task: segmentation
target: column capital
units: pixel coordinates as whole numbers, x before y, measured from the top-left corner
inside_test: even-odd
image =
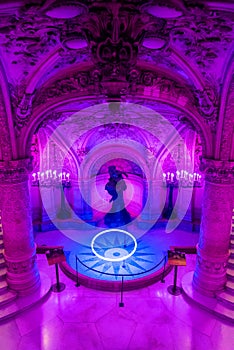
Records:
[[[28,179],[28,174],[32,172],[33,168],[32,163],[33,158],[29,156],[29,158],[13,160],[5,161],[0,161],[0,184],[12,184],[21,182],[29,180]]]
[[[201,159],[200,169],[205,175],[205,180],[209,182],[220,184],[225,184],[234,185],[234,161],[223,160],[219,160],[204,158]]]

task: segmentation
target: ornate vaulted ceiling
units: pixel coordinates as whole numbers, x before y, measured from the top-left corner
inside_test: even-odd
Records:
[[[208,80],[213,83],[221,77],[224,63],[230,53],[232,43],[234,11],[231,2],[224,1],[220,2],[181,0],[159,1],[66,1],[32,1],[8,1],[0,3],[0,31],[1,53],[9,80],[17,84],[24,82],[53,51],[60,48],[60,56],[48,74],[53,75],[61,68],[92,60],[107,73],[115,77],[123,67],[130,68],[138,61],[148,62],[163,68],[169,68],[188,81],[192,78],[188,73],[189,66],[196,71],[198,78]]]
[[[232,1],[158,0],[139,1],[135,0],[115,0],[111,1],[91,0],[26,0],[18,1],[8,0],[0,3],[0,57],[9,83],[14,123],[18,135],[34,116],[41,113],[41,106],[53,104],[54,99],[77,97],[77,90],[83,96],[91,95],[99,102],[106,98],[121,98],[147,105],[166,115],[176,123],[181,120],[188,121],[187,116],[176,112],[175,105],[178,104],[189,111],[195,108],[198,116],[202,116],[204,123],[209,126],[211,133],[215,133],[218,119],[218,106],[225,75],[233,49],[234,8]],[[142,96],[155,98],[160,95],[161,103],[146,102]],[[70,101],[65,110],[77,108],[77,103]],[[175,104],[169,108],[165,104],[168,99]],[[64,112],[60,106],[59,115]],[[58,120],[58,114],[53,118]]]

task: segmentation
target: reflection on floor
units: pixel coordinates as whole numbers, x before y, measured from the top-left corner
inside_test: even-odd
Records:
[[[0,338],[1,350],[64,350],[68,349],[93,350],[153,350],[157,349],[178,350],[231,350],[234,339],[233,325],[224,322],[195,306],[186,302],[182,295],[172,296],[167,291],[167,287],[173,283],[173,273],[167,276],[165,284],[159,283],[143,289],[124,293],[124,308],[119,308],[120,294],[116,293],[96,291],[81,286],[77,288],[72,281],[60,272],[60,280],[66,284],[66,289],[60,293],[51,293],[45,302],[0,325]],[[159,231],[152,233],[151,240],[155,239],[156,233],[165,247],[176,244],[191,245],[195,244],[198,238],[197,234],[178,230],[170,235],[166,235]],[[39,234],[35,239],[41,243],[52,244],[56,239],[56,244],[73,245],[72,241],[55,232]],[[53,283],[55,282],[55,270],[53,265],[49,267],[44,256],[38,255],[40,270],[50,275]],[[178,268],[178,283],[184,274],[194,269],[195,255],[187,255],[187,266]]]

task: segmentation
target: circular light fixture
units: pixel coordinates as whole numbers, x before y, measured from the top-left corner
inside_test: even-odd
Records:
[[[171,18],[175,18],[179,17],[183,14],[182,11],[172,8],[165,6],[154,5],[146,8],[146,11],[150,14],[156,17],[168,19]]]
[[[160,49],[165,46],[166,42],[165,40],[160,38],[154,37],[147,37],[145,38],[144,39],[142,45],[146,48],[155,50]]]
[[[62,5],[55,7],[51,7],[50,9],[46,11],[46,15],[52,18],[63,19],[67,19],[75,17],[81,15],[84,11],[84,7],[83,7],[79,5]]]
[[[130,233],[124,230],[118,229],[110,229],[99,232],[97,235],[95,235],[91,242],[91,247],[92,251],[99,259],[112,262],[118,262],[126,260],[132,256],[135,252],[137,248],[137,242],[134,236]],[[105,238],[104,236],[112,232],[116,234],[113,240],[113,245],[117,246],[109,247],[105,247],[107,240],[109,243],[111,236]],[[133,245],[133,247],[129,253],[127,248]],[[128,241],[130,237],[131,243],[127,243],[127,239]]]

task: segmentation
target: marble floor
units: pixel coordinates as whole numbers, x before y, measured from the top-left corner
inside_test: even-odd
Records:
[[[158,283],[143,289],[124,293],[124,307],[119,307],[120,297],[119,293],[104,292],[75,286],[73,281],[60,272],[60,281],[66,284],[66,289],[60,293],[50,293],[45,301],[35,306],[10,320],[0,324],[0,350],[102,350],[152,350],[156,349],[179,350],[232,350],[234,343],[234,328],[232,324],[221,320],[185,300],[183,295],[173,296],[167,292],[167,287],[173,283],[173,275],[172,271],[166,278],[165,283]],[[38,261],[39,269],[51,277],[51,282],[55,283],[55,267],[48,265],[44,255],[38,255]],[[178,268],[178,284],[184,274],[194,269],[195,255],[187,255],[187,266]],[[177,232],[181,239],[185,232]],[[194,233],[189,233],[195,241]]]

